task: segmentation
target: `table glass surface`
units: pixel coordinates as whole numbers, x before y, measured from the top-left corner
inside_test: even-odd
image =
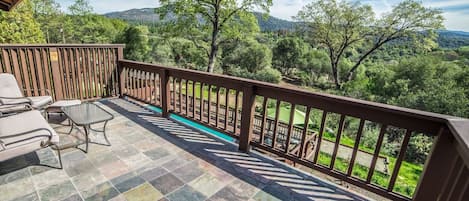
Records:
[[[70,118],[76,125],[88,125],[96,123],[102,122],[113,119],[113,117],[111,114],[95,104],[91,103],[81,103],[83,104],[70,106],[62,107],[62,110],[66,116]]]

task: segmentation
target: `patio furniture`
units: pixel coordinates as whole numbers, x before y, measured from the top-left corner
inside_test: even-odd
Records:
[[[79,100],[60,100],[58,101],[57,101],[48,106],[45,110],[47,117],[49,114],[50,113],[63,113],[62,108],[63,107],[71,106],[76,105],[80,105],[82,102]]]
[[[84,151],[86,154],[88,151],[88,144],[90,143],[89,136],[90,131],[98,132],[102,132],[104,136],[105,140],[107,144],[92,142],[91,143],[109,146],[111,145],[106,135],[106,126],[109,120],[111,120],[115,117],[110,113],[93,103],[81,103],[83,104],[62,107],[63,112],[72,122],[71,129],[69,135],[75,126],[79,127],[83,127],[85,134],[85,143],[86,147]],[[91,125],[101,123],[105,122],[102,130],[99,130],[91,128]]]
[[[41,110],[46,109],[47,105],[51,104],[53,100],[51,96],[39,96],[25,97],[22,92],[15,78],[12,74],[4,73],[0,73],[0,113],[9,113],[20,112],[25,111],[25,107],[29,106],[34,109]],[[47,90],[43,89],[39,89],[46,92],[46,94],[49,94]]]
[[[59,137],[44,118],[38,110],[34,110],[12,115],[0,117],[0,161],[6,160],[32,152],[37,150],[51,146],[53,147],[58,145]],[[58,150],[58,155],[60,167],[54,167],[46,165],[40,165],[59,169],[62,169],[62,164],[60,150]]]

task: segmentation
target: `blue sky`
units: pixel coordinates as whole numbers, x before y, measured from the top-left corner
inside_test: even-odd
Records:
[[[442,9],[445,20],[445,27],[449,30],[460,30],[469,32],[469,0],[421,0],[424,6]],[[121,11],[136,8],[158,7],[158,0],[134,0],[130,1],[126,0],[89,0],[95,11],[100,14],[115,11]],[[270,10],[271,15],[282,19],[291,20],[291,17],[296,15],[296,14],[302,7],[312,1],[309,0],[273,0],[273,5]],[[400,2],[400,0],[361,0],[362,3],[371,5],[377,15],[382,14],[391,10],[393,6]],[[61,4],[64,10],[75,1],[73,0],[57,0],[57,2]]]

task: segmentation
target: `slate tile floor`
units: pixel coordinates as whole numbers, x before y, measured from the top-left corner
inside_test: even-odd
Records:
[[[265,158],[255,153],[247,154],[237,152],[236,146],[191,129],[173,121],[161,117],[128,100],[115,98],[102,100],[97,103],[115,115],[115,119],[108,123],[108,136],[113,146],[91,145],[88,154],[74,148],[64,150],[62,154],[64,166],[63,171],[35,165],[40,164],[57,165],[56,153],[48,148],[4,162],[0,162],[0,201],[25,200],[66,200],[70,201],[83,200],[91,201],[96,200],[130,201],[161,200],[179,201],[258,200],[367,200],[364,197],[342,189],[314,177]],[[60,124],[51,124],[60,134],[69,130],[65,121]],[[102,134],[92,135],[92,140],[102,142]],[[75,130],[74,135],[80,136],[80,131]],[[61,121],[59,117],[51,121]]]

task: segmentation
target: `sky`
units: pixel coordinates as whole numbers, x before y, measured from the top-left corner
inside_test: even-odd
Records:
[[[443,12],[445,20],[444,24],[447,30],[456,30],[469,32],[469,0],[421,0],[424,6],[441,9]],[[116,11],[121,11],[136,8],[152,8],[158,6],[158,0],[134,0],[130,1],[126,0],[88,0],[93,7],[95,12],[101,14]],[[299,10],[305,5],[312,1],[308,0],[273,0],[273,5],[270,10],[270,15],[287,20],[291,20],[291,17],[296,15]],[[398,4],[402,0],[361,0],[361,4],[368,4],[372,6],[374,11],[378,15],[391,11],[394,5]],[[73,0],[57,0],[61,5],[64,10],[75,1]]]

